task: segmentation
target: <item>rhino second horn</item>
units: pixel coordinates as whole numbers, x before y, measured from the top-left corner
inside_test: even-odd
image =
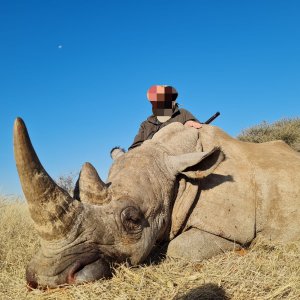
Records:
[[[100,205],[106,203],[110,201],[110,199],[107,188],[105,184],[101,179],[96,170],[90,163],[85,163],[82,168],[80,174],[79,179],[76,185],[74,195],[83,202],[91,204]]]
[[[39,234],[43,239],[50,240],[61,238],[70,230],[72,225],[80,212],[82,208],[82,204],[78,201],[74,200],[66,191],[59,187],[47,173],[41,164],[31,143],[25,124],[21,118],[17,118],[14,125],[14,151],[17,168],[23,191],[28,203],[31,216],[35,224],[35,226]]]

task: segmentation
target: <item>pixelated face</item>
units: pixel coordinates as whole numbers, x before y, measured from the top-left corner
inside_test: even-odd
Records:
[[[151,103],[152,105],[152,110],[154,115],[159,116],[172,116],[173,112],[174,104],[178,95],[176,89],[170,86],[160,85],[155,85],[151,87],[150,88],[147,93],[147,97]]]
[[[167,116],[171,117],[173,113],[173,109],[168,109],[164,108],[162,109],[158,109],[152,108],[153,115],[158,116]]]

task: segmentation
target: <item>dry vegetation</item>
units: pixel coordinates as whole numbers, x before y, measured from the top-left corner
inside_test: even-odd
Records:
[[[57,184],[65,190],[72,196],[73,196],[73,193],[75,185],[79,175],[79,172],[71,172],[71,173],[64,175],[59,176],[56,180],[55,180]]]
[[[237,138],[243,141],[260,143],[275,140],[283,140],[289,145],[297,151],[300,152],[300,118],[291,118],[287,119],[283,119],[271,124],[264,122],[258,125],[252,127],[243,131]]]
[[[160,263],[134,268],[130,268],[123,265],[116,269],[114,277],[110,280],[100,281],[79,286],[74,286],[44,291],[28,291],[24,278],[25,266],[38,247],[38,240],[25,203],[14,199],[6,199],[2,197],[0,201],[0,299],[277,299],[300,299],[300,241],[286,245],[272,244],[264,240],[257,240],[251,248],[243,251],[226,253],[200,263],[190,263],[176,260],[166,259]]]

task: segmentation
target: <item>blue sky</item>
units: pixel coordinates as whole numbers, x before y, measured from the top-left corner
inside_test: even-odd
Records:
[[[178,102],[196,116],[199,120],[204,121],[218,110],[222,115],[213,123],[234,136],[244,129],[265,121],[273,122],[282,118],[300,117],[300,1],[256,0],[247,1],[217,0],[179,0],[75,1],[52,0],[45,1],[1,0],[0,16],[0,194],[22,194],[13,157],[12,130],[14,119],[18,116],[24,118],[34,146],[45,168],[53,178],[79,171],[85,161],[91,162],[105,181],[111,161],[108,151],[117,144],[128,149],[141,123],[151,112],[151,106],[146,97],[146,91],[153,84],[172,84],[179,92]]]

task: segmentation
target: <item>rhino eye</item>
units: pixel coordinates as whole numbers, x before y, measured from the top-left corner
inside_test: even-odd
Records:
[[[141,211],[138,209],[134,207],[131,206],[126,208],[121,212],[121,220],[125,230],[129,233],[137,233],[141,231],[142,229],[142,221],[143,217]]]

